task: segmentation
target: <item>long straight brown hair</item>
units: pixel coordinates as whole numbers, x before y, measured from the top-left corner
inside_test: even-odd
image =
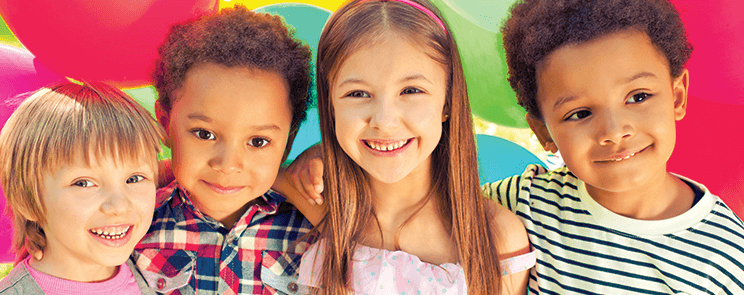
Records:
[[[463,71],[457,47],[445,21],[446,32],[430,16],[410,5],[392,1],[364,1],[354,0],[345,4],[331,16],[323,31],[319,42],[317,64],[317,91],[322,143],[324,158],[325,187],[324,196],[328,203],[328,213],[318,226],[322,230],[320,242],[324,243],[322,270],[319,281],[322,288],[315,290],[316,294],[346,295],[352,291],[349,283],[350,263],[367,219],[376,218],[368,181],[361,168],[343,151],[336,138],[334,111],[330,95],[330,87],[339,68],[348,57],[367,44],[374,43],[377,37],[392,33],[403,37],[417,45],[434,60],[442,65],[448,75],[445,113],[451,117],[443,123],[443,132],[439,143],[432,154],[432,190],[439,199],[435,200],[444,226],[450,230],[451,237],[458,247],[458,256],[465,273],[469,294],[499,294],[500,272],[494,238],[491,233],[490,218],[480,191],[472,118]],[[414,0],[436,14],[444,22],[439,11],[426,0]]]

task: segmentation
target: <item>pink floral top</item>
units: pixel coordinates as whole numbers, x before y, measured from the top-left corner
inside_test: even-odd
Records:
[[[398,294],[402,295],[433,294],[467,294],[466,282],[463,269],[459,264],[448,263],[437,265],[421,261],[417,256],[401,251],[392,251],[359,245],[357,249],[352,262],[351,274],[354,294]],[[302,257],[299,273],[299,284],[314,287],[319,287],[318,281],[321,270],[323,256],[321,243],[315,243]],[[535,265],[535,252],[501,261],[502,275],[506,275],[528,269]]]

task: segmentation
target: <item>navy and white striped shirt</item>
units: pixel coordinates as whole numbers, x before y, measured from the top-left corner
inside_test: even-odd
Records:
[[[585,185],[564,167],[550,172],[539,166],[530,165],[523,174],[482,186],[485,195],[500,202],[518,215],[525,225],[531,242],[537,252],[537,266],[531,270],[528,294],[744,294],[744,224],[718,197],[707,191],[705,187],[685,178],[680,178],[703,189],[704,195],[689,211],[670,219],[651,221],[632,219],[613,213],[593,200],[586,191]]]

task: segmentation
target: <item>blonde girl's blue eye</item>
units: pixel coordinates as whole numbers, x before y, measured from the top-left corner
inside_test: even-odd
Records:
[[[569,116],[566,120],[578,120],[583,119],[591,115],[591,111],[587,110],[581,110],[576,112],[575,112]]]
[[[261,148],[267,146],[270,142],[271,141],[265,138],[257,137],[249,140],[249,145],[250,145],[257,148]]]
[[[214,134],[206,130],[202,129],[197,129],[190,131],[198,138],[204,140],[214,140],[215,138]]]
[[[413,87],[406,87],[401,93],[401,95],[408,94],[412,94],[423,93],[423,91],[417,88]]]
[[[73,186],[83,187],[84,188],[94,186],[94,184],[92,181],[88,180],[78,180],[73,183]]]
[[[140,175],[132,175],[134,176],[130,176],[127,180],[126,183],[130,184],[132,183],[136,183],[141,181],[145,179],[145,177]]]
[[[629,103],[638,103],[644,101],[653,96],[654,95],[645,92],[641,92],[633,95],[626,101]]]

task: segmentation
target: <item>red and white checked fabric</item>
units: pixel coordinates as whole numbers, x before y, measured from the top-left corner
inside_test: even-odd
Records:
[[[219,222],[199,211],[190,200],[187,192],[175,182],[158,190],[158,203],[150,230],[140,243],[136,246],[133,257],[151,287],[162,294],[293,294],[301,292],[296,282],[301,256],[315,239],[299,240],[311,230],[312,226],[296,208],[285,202],[285,198],[276,192],[270,191],[253,201],[246,211],[232,228],[226,228]]]

